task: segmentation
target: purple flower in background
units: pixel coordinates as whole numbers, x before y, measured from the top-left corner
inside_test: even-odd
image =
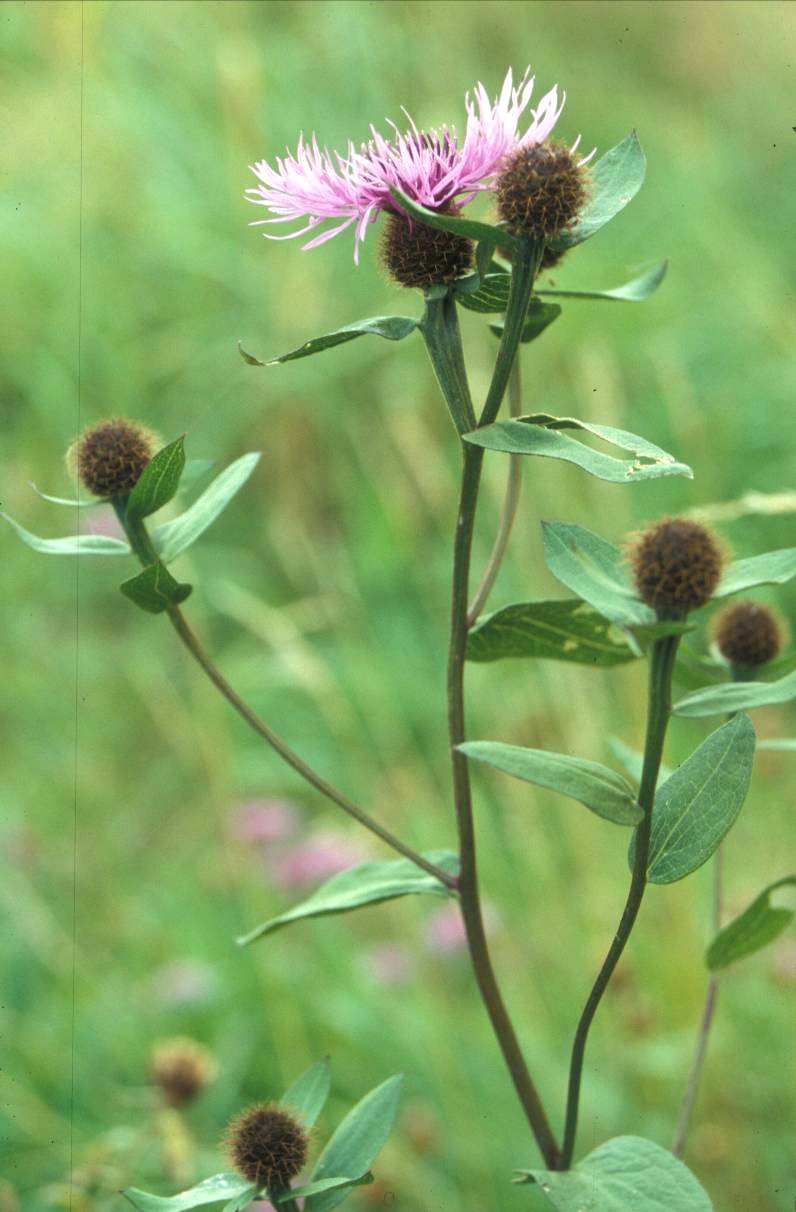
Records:
[[[251,166],[260,183],[246,190],[249,201],[266,207],[273,217],[255,221],[253,225],[307,221],[299,230],[281,236],[264,233],[270,239],[290,239],[307,234],[326,222],[343,220],[317,233],[302,247],[312,249],[355,224],[355,263],[368,226],[383,211],[396,212],[389,188],[398,188],[429,209],[444,210],[468,203],[478,192],[489,187],[506,156],[520,148],[542,143],[550,134],[563,108],[564,98],[559,104],[557,88],[551,89],[531,112],[532,120],[524,134],[517,134],[519,121],[530,102],[535,80],[526,72],[516,88],[509,69],[498,97],[492,103],[481,82],[464,98],[467,116],[463,139],[453,126],[421,131],[407,113],[408,130],[402,132],[393,122],[387,139],[371,125],[371,138],[357,149],[350,141],[345,156],[320,147],[314,134],[309,143],[301,136],[296,152],[276,159],[274,168],[264,159]]]
[[[360,844],[340,833],[328,831],[314,834],[305,840],[268,857],[268,867],[275,881],[286,889],[299,889],[322,881],[362,861],[366,854]]]
[[[296,808],[288,802],[274,799],[248,801],[239,805],[234,811],[231,829],[233,838],[241,843],[256,844],[283,842],[295,837],[299,821],[299,814]]]

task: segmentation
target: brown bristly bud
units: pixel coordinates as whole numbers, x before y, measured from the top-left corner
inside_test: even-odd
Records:
[[[558,144],[544,144],[519,149],[507,161],[496,182],[495,189],[499,216],[514,236],[525,235],[548,242],[574,224],[588,197],[588,173],[566,146]]]
[[[215,1077],[217,1068],[214,1058],[205,1048],[190,1038],[176,1037],[159,1043],[153,1049],[150,1062],[151,1080],[161,1091],[166,1104],[171,1107],[180,1108],[192,1102]]]
[[[630,546],[635,585],[640,598],[663,618],[683,618],[689,611],[704,606],[711,598],[719,582],[723,561],[722,552],[717,539],[706,527],[688,519],[665,519],[638,535]]]
[[[262,1104],[249,1109],[231,1122],[226,1134],[226,1146],[234,1168],[251,1182],[272,1189],[285,1188],[304,1166],[307,1158],[309,1140],[307,1131],[293,1115],[275,1104]]]
[[[715,620],[714,631],[716,642],[720,652],[730,665],[742,669],[750,669],[767,664],[777,656],[782,646],[782,633],[776,616],[770,608],[752,601],[741,601],[722,611]]]
[[[157,449],[158,443],[156,436],[146,427],[122,418],[114,418],[87,429],[67,453],[67,462],[77,473],[86,489],[94,495],[105,498],[123,496],[130,493]]]
[[[450,283],[472,270],[474,260],[474,248],[470,240],[450,232],[441,230],[394,212],[385,215],[381,246],[381,258],[384,266],[394,281],[405,287],[424,289],[434,285]],[[456,216],[457,210],[450,208],[442,213]]]

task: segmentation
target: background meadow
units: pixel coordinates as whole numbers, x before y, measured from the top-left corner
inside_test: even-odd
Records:
[[[647,304],[570,301],[558,323],[524,354],[527,410],[576,414],[643,434],[693,465],[697,478],[614,488],[563,464],[537,460],[526,475],[519,521],[492,603],[562,594],[542,564],[538,516],[586,523],[616,542],[647,518],[716,503],[718,529],[738,556],[794,544],[792,8],[774,3],[278,2],[11,2],[0,10],[4,127],[1,506],[39,534],[69,534],[75,516],[37,498],[28,483],[69,496],[63,453],[80,427],[118,412],[142,419],[169,440],[186,431],[189,456],[225,463],[253,448],[264,455],[245,491],[177,568],[198,586],[187,610],[234,684],[317,767],[420,848],[453,843],[443,705],[449,561],[457,472],[456,443],[418,337],[398,346],[366,338],[309,360],[263,370],[244,365],[235,341],[263,358],[366,314],[418,313],[420,298],[385,281],[372,229],[358,270],[347,234],[312,253],[262,239],[244,197],[249,165],[313,130],[333,147],[408,108],[420,124],[461,120],[463,92],[480,78],[494,92],[509,65],[535,67],[540,94],[557,81],[569,94],[558,132],[604,151],[636,126],[650,159],[646,186],[624,214],[553,273],[558,286],[615,286],[668,255],[666,283]],[[350,1198],[351,1209],[509,1211],[541,1207],[532,1190],[509,1186],[512,1169],[537,1160],[473,986],[454,920],[441,901],[406,901],[295,927],[242,952],[233,937],[297,899],[337,865],[380,851],[278,763],[190,667],[164,621],[138,613],[117,591],[128,561],[37,557],[4,529],[2,848],[1,1210],[119,1209],[125,1183],[166,1191],[223,1167],[217,1144],[225,1120],[245,1102],[274,1095],[315,1058],[332,1053],[335,1088],[322,1130],[367,1089],[397,1070],[408,1075],[401,1122],[378,1166],[379,1182]],[[553,1120],[560,1124],[570,1032],[626,894],[625,834],[555,796],[476,769],[481,860],[497,965]],[[704,869],[675,887],[655,887],[590,1042],[579,1151],[628,1129],[669,1144],[703,996],[710,875]],[[781,1212],[792,1207],[794,934],[727,975],[689,1158],[721,1212]],[[644,672],[507,662],[469,670],[470,734],[609,760],[607,732],[639,746]],[[749,801],[727,844],[729,908],[741,910],[792,854],[795,755],[761,753]],[[151,1045],[172,1034],[192,1035],[215,1052],[220,1075],[182,1123],[163,1119],[146,1076]],[[507,463],[489,457],[475,564],[488,555]],[[475,392],[484,394],[494,346],[482,318],[463,317]],[[708,728],[705,721],[675,720],[668,758],[681,761]],[[794,735],[793,707],[754,713],[761,735]],[[796,592],[761,593],[796,621]],[[101,510],[80,517],[95,530],[108,524]]]

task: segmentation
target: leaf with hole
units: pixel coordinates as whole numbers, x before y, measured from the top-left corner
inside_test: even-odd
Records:
[[[152,542],[162,561],[168,564],[193,544],[222,512],[249,478],[260,458],[259,452],[251,452],[242,456],[221,472],[190,507],[177,517],[156,527],[152,533]]]
[[[536,293],[540,296],[579,299],[601,299],[636,302],[646,300],[657,290],[665,277],[669,262],[665,260],[643,274],[616,288],[600,290],[580,290],[538,289]]]
[[[238,940],[239,945],[246,945],[295,921],[346,912],[363,906],[412,894],[423,893],[445,896],[451,895],[445,884],[417,866],[409,859],[382,861],[368,861],[335,875],[323,884],[304,901],[286,912],[264,923]],[[452,876],[458,873],[458,857],[449,851],[434,851],[423,856]]]
[[[766,584],[785,584],[796,576],[796,547],[772,551],[758,556],[735,561],[727,568],[714,594],[714,598],[720,598]]]
[[[314,1064],[296,1079],[280,1099],[280,1105],[289,1108],[299,1116],[306,1127],[313,1127],[327,1100],[330,1090],[330,1066],[328,1057]]]
[[[347,1176],[351,1179],[360,1178],[368,1173],[391,1132],[397,1111],[403,1079],[399,1074],[390,1078],[365,1096],[347,1115],[337,1128],[318,1159],[311,1181],[318,1182],[331,1176]],[[347,1197],[349,1190],[332,1190],[309,1196],[305,1204],[305,1212],[329,1212]]]
[[[128,498],[125,510],[127,519],[138,520],[148,516],[160,509],[175,496],[185,464],[184,437],[180,437],[156,453],[144,469]]]
[[[470,741],[456,747],[470,759],[482,762],[504,773],[541,787],[557,791],[581,803],[604,819],[622,825],[636,825],[642,818],[642,812],[637,803],[633,789],[621,775],[598,763],[564,754],[488,741]]]
[[[555,251],[564,251],[588,239],[625,208],[638,192],[644,180],[646,169],[646,158],[635,131],[632,131],[622,142],[611,149],[589,169],[589,199],[582,211],[576,224],[563,232],[548,246]]]
[[[366,335],[375,335],[390,341],[398,341],[403,340],[419,327],[419,321],[413,318],[401,316],[376,316],[352,323],[332,332],[306,342],[299,347],[285,354],[273,357],[264,362],[253,360],[252,355],[244,355],[247,361],[263,366],[271,366],[309,356]]]
[[[710,858],[739,815],[749,789],[755,750],[755,733],[749,716],[739,713],[711,734],[697,749],[657,790],[654,803],[647,874],[650,883],[667,884],[680,880],[694,871]],[[629,862],[632,869],[635,852],[635,835],[630,845]]]
[[[672,707],[675,714],[688,717],[701,717],[739,711],[788,702],[796,699],[796,671],[780,679],[769,682],[729,682],[700,689],[686,696]]]
[[[629,628],[639,625],[651,625],[657,622],[655,612],[637,599],[627,573],[620,551],[610,543],[580,525],[558,522],[542,522],[545,561],[553,574],[579,597],[607,618],[621,626]]]
[[[131,1187],[120,1192],[139,1212],[189,1212],[193,1209],[227,1201],[244,1201],[247,1197],[253,1200],[259,1189],[235,1173],[222,1173],[206,1179],[195,1186],[172,1197],[159,1197]]]
[[[171,606],[177,605],[187,599],[192,591],[192,585],[177,582],[162,562],[158,561],[144,569],[141,573],[120,585],[121,592],[142,609],[149,613],[157,614],[165,611]]]
[[[708,948],[706,955],[706,965],[712,971],[717,971],[761,949],[777,938],[787,927],[794,917],[793,909],[772,906],[770,899],[772,893],[786,886],[796,886],[796,875],[789,875],[772,883],[765,888],[744,912],[720,930]]]
[[[7,514],[0,510],[0,516],[8,522],[27,546],[40,553],[58,555],[131,555],[131,548],[126,542],[110,537],[89,534],[50,539],[40,537],[28,531]]]

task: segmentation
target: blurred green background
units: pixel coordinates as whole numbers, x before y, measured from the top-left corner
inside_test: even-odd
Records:
[[[458,467],[454,438],[418,338],[397,346],[367,338],[307,361],[259,371],[240,360],[235,341],[263,358],[365,314],[417,313],[421,301],[384,280],[372,229],[358,270],[348,233],[314,252],[263,240],[243,195],[254,159],[274,157],[303,130],[338,148],[406,106],[421,125],[461,119],[464,92],[480,79],[495,92],[508,66],[534,65],[540,93],[557,81],[569,95],[557,132],[604,151],[636,126],[649,156],[648,182],[630,209],[553,273],[560,286],[614,286],[667,255],[671,272],[646,305],[576,302],[525,356],[526,406],[630,427],[693,464],[697,476],[622,489],[541,459],[526,478],[520,518],[492,603],[561,594],[542,564],[538,517],[581,521],[616,541],[647,517],[758,493],[793,493],[796,434],[793,418],[793,8],[779,3],[116,2],[4,4],[2,11],[5,188],[1,199],[5,305],[2,329],[3,507],[39,534],[72,533],[75,514],[37,499],[28,484],[70,496],[62,454],[81,426],[118,412],[140,418],[168,439],[186,431],[189,456],[226,462],[252,448],[265,452],[252,481],[177,570],[198,585],[187,611],[236,686],[321,770],[419,847],[453,842],[443,708],[449,557]],[[225,1121],[247,1101],[275,1095],[311,1060],[331,1052],[336,1086],[320,1138],[363,1091],[397,1070],[408,1076],[400,1127],[378,1163],[379,1183],[351,1197],[351,1207],[478,1212],[542,1207],[532,1190],[509,1186],[512,1168],[537,1162],[450,921],[435,902],[403,902],[296,927],[241,953],[233,937],[297,899],[324,865],[362,850],[385,857],[277,762],[189,665],[164,621],[137,613],[118,592],[128,561],[38,557],[4,529],[2,910],[3,1034],[0,1210],[120,1208],[126,1182],[166,1192],[224,1166],[217,1143]],[[496,960],[538,1083],[559,1126],[569,1038],[626,894],[625,834],[557,797],[476,770],[482,866]],[[705,868],[681,884],[653,890],[589,1045],[579,1151],[627,1130],[669,1144],[703,996],[710,879]],[[689,1159],[722,1212],[792,1208],[794,935],[727,975]],[[470,733],[610,760],[606,735],[641,742],[642,664],[611,671],[506,662],[469,670]],[[736,911],[790,864],[796,765],[792,754],[761,754],[748,804],[728,843],[729,906]],[[191,1035],[214,1051],[220,1075],[181,1123],[164,1120],[146,1073],[152,1044],[173,1034]],[[788,497],[768,509],[730,508],[719,530],[739,556],[795,543]],[[487,558],[507,466],[497,454],[488,460],[475,564]],[[479,317],[463,317],[475,394],[484,392],[495,345]],[[690,720],[674,722],[668,757],[681,761],[708,728]],[[792,707],[756,712],[762,735],[793,733]],[[761,593],[794,618],[796,595]]]

